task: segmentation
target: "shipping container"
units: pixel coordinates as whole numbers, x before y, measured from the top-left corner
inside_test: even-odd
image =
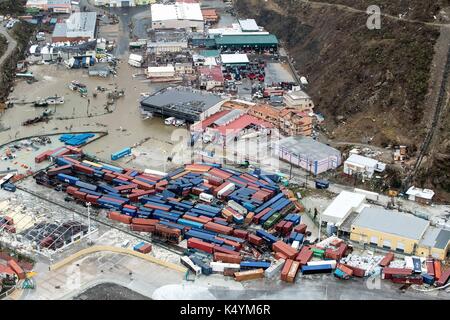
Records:
[[[189,238],[187,241],[187,247],[199,250],[212,254],[213,252],[214,245],[211,244],[200,240],[195,238]]]
[[[237,272],[233,275],[235,275],[235,280],[238,281],[246,281],[251,280],[260,279],[264,277],[264,270],[262,269],[254,269],[256,270],[243,271]]]
[[[278,273],[279,271],[280,273],[285,263],[285,259],[280,259],[274,262],[270,267],[265,270],[265,276],[267,279],[271,279],[275,277]]]
[[[447,269],[443,271],[442,272],[439,278],[435,278],[438,280],[435,283],[437,287],[440,287],[446,285],[450,277],[450,268]]]
[[[275,252],[279,252],[281,253],[290,259],[294,259],[298,253],[296,249],[293,248],[281,240],[280,240],[272,244],[272,250]]]
[[[293,262],[295,261],[291,259],[286,259],[285,262],[281,271],[281,275],[280,277],[282,281],[287,281],[287,277]]]
[[[238,264],[231,263],[215,262],[211,262],[210,265],[212,268],[212,269],[214,272],[223,273],[225,268],[229,269],[233,269],[239,271],[240,269],[240,265]]]
[[[303,265],[301,268],[301,272],[306,275],[309,274],[327,273],[331,273],[333,269],[331,265],[329,264],[327,265],[310,265],[312,266],[307,265]]]
[[[186,267],[197,276],[201,274],[201,268],[193,263],[192,261],[189,257],[185,256],[181,256],[180,259],[180,263]]]
[[[253,269],[257,269],[260,268],[265,269],[269,268],[271,264],[270,262],[262,261],[241,261],[240,266],[241,270]]]
[[[242,257],[237,255],[232,255],[224,253],[219,252],[215,252],[214,255],[214,261],[217,261],[227,263],[240,264],[242,259]]]

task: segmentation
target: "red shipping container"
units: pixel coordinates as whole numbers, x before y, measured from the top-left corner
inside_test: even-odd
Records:
[[[242,246],[240,243],[230,240],[222,238],[219,236],[218,236],[214,238],[218,239],[216,240],[220,240],[224,241],[224,244],[231,246],[235,248],[237,249],[235,250],[239,250],[243,247]]]
[[[117,177],[114,174],[110,173],[105,173],[104,178],[105,181],[110,182]]]
[[[80,164],[74,164],[73,166],[74,170],[87,174],[92,175],[94,173],[94,169],[85,166]]]
[[[151,233],[155,231],[155,225],[151,225],[135,224],[131,223],[133,224],[130,224],[130,229],[131,231],[144,232],[149,232]]]
[[[307,225],[305,224],[301,224],[297,226],[294,229],[294,231],[298,233],[305,234],[307,229]]]
[[[267,208],[263,210],[259,213],[254,216],[253,221],[254,223],[259,224],[259,220],[267,213],[273,209],[269,208],[271,207]]]
[[[80,199],[81,200],[85,200],[87,194],[83,192],[77,191],[76,190],[73,194],[74,198]]]
[[[101,197],[93,195],[91,195],[87,194],[86,197],[86,201],[91,203],[93,204],[97,204],[97,200]]]
[[[108,214],[109,219],[117,221],[128,224],[131,224],[132,220],[132,217],[130,216],[124,215],[118,212],[112,211]]]
[[[10,233],[16,233],[16,228],[14,226],[5,224],[6,225],[1,225],[1,227],[5,230]]]
[[[76,191],[77,193],[78,189],[77,187],[69,186],[66,189],[66,193],[71,194],[69,195],[74,195],[75,193]]]
[[[227,172],[217,168],[213,168],[208,172],[211,174],[226,180],[232,176],[232,173]]]
[[[213,246],[214,248],[214,252],[226,253],[227,254],[233,255],[240,256],[240,253],[235,251],[231,250],[221,247],[219,245],[215,245]]]
[[[306,246],[304,246],[300,251],[300,252],[295,259],[297,261],[299,261],[301,266],[304,265],[305,265],[312,259],[313,255],[312,249],[311,251],[310,248]]]
[[[438,279],[441,277],[442,271],[442,266],[440,261],[438,260],[434,260],[434,268],[435,278]]]
[[[159,223],[159,220],[157,219],[153,219],[137,218],[133,218],[132,221],[133,224],[138,225],[144,225],[157,226],[155,225]]]
[[[281,231],[284,236],[291,232],[291,231],[293,227],[293,222],[289,222],[291,221],[287,222],[283,225],[283,226],[281,230]]]
[[[72,165],[65,165],[63,166],[62,166],[54,168],[48,170],[47,173],[48,176],[53,176],[58,174],[59,173],[66,173],[66,174],[71,172]]]
[[[137,251],[143,254],[147,254],[151,252],[152,248],[151,244],[147,244],[149,243],[145,244],[142,247],[138,248],[138,250]]]
[[[205,224],[209,222],[213,220],[212,219],[208,217],[202,216],[196,217],[185,214],[185,215],[182,216],[183,219],[192,221],[204,224]]]
[[[150,190],[154,189],[154,186],[150,184],[144,182],[136,179],[135,179],[131,181],[134,185],[135,183],[139,189],[148,190]]]
[[[345,264],[341,264],[344,266],[352,270],[353,272],[353,276],[358,277],[364,278],[366,270],[356,267]]]
[[[284,226],[287,222],[288,221],[283,220],[279,222],[275,225],[275,230],[279,232],[282,232]]]
[[[276,260],[282,259],[286,260],[287,259],[286,255],[285,255],[280,252],[276,252],[274,256]]]
[[[297,250],[296,250],[281,240],[279,240],[272,245],[272,250],[276,252],[279,252],[286,256],[290,259],[294,259],[297,254]]]
[[[165,226],[161,224],[156,224],[155,229],[155,231],[158,231],[165,234],[176,237],[180,237],[181,235],[181,230],[179,229],[172,228]]]
[[[217,223],[218,222],[227,222],[227,220],[223,218],[218,217],[214,217],[212,220],[212,221]]]
[[[428,258],[426,261],[427,273],[432,276],[434,277],[435,276],[434,263],[434,259],[432,258]]]
[[[388,268],[384,268],[382,272],[382,279],[390,279],[394,276],[407,276],[412,275],[412,269],[400,268],[390,268],[386,267]]]
[[[348,275],[351,276],[353,275],[353,270],[345,265],[343,264],[338,263],[336,267],[338,269],[339,269]]]
[[[233,232],[233,236],[243,239],[247,239],[248,235],[249,235],[248,231],[246,231],[238,229],[234,229]]]
[[[436,286],[439,287],[444,286],[448,281],[450,277],[450,267],[442,272],[440,276],[436,282]]]
[[[204,225],[204,229],[228,235],[231,235],[233,232],[233,228],[226,226],[221,225],[213,222],[209,222]]]
[[[387,267],[390,263],[390,262],[394,260],[394,254],[391,252],[390,252],[386,254],[384,258],[380,261],[379,265],[382,267]]]
[[[287,277],[293,262],[293,260],[289,259],[287,259],[281,271],[281,280],[283,281],[287,281]]]
[[[227,254],[219,252],[215,252],[214,255],[214,261],[221,261],[225,263],[231,263],[240,264],[242,257],[240,256]]]
[[[145,206],[144,207],[151,209],[156,209],[164,211],[168,211],[171,209],[169,208],[160,206],[156,204],[147,203],[143,205]]]
[[[53,152],[52,150],[48,150],[40,154],[35,157],[35,161],[36,163],[40,163],[47,159],[48,159],[49,155]]]
[[[253,234],[249,234],[248,239],[249,243],[250,243],[254,245],[259,246],[263,244],[264,242],[264,240],[260,237]]]
[[[14,259],[11,259],[7,261],[7,266],[11,268],[17,275],[20,280],[25,279],[25,273],[22,268],[18,265]]]
[[[205,242],[195,238],[189,238],[187,241],[187,247],[190,248],[196,249],[209,253],[213,254],[214,245]]]

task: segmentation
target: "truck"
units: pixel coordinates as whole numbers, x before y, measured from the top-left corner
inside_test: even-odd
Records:
[[[329,186],[329,182],[328,180],[320,179],[316,179],[315,181],[315,185],[316,189],[327,189]]]
[[[14,184],[7,182],[5,183],[1,186],[4,190],[12,192],[15,192],[16,190],[16,186]]]

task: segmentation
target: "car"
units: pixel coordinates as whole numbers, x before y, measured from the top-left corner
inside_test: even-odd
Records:
[[[263,82],[265,78],[264,75],[260,74],[258,77],[258,80],[261,82]]]
[[[248,76],[249,79],[252,80],[256,79],[256,74],[254,73],[249,73]]]
[[[65,196],[67,197],[64,197],[64,201],[69,202],[73,200],[74,198],[69,196]]]

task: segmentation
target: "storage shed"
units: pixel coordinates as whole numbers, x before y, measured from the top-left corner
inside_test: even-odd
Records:
[[[349,158],[344,162],[344,167],[343,172],[348,175],[360,174],[366,177],[371,178],[375,172],[382,172],[385,168],[385,164],[375,159],[370,158],[366,157],[356,154],[351,154]]]
[[[332,202],[325,210],[321,215],[322,222],[332,223],[338,227],[343,223],[352,212],[360,212],[365,206],[365,195],[353,192],[346,191],[342,191]]]
[[[340,151],[317,141],[310,137],[298,136],[293,136],[282,139],[274,144],[273,146],[275,154],[281,159],[300,167],[316,175],[329,170],[336,169],[341,163],[341,155]]]

